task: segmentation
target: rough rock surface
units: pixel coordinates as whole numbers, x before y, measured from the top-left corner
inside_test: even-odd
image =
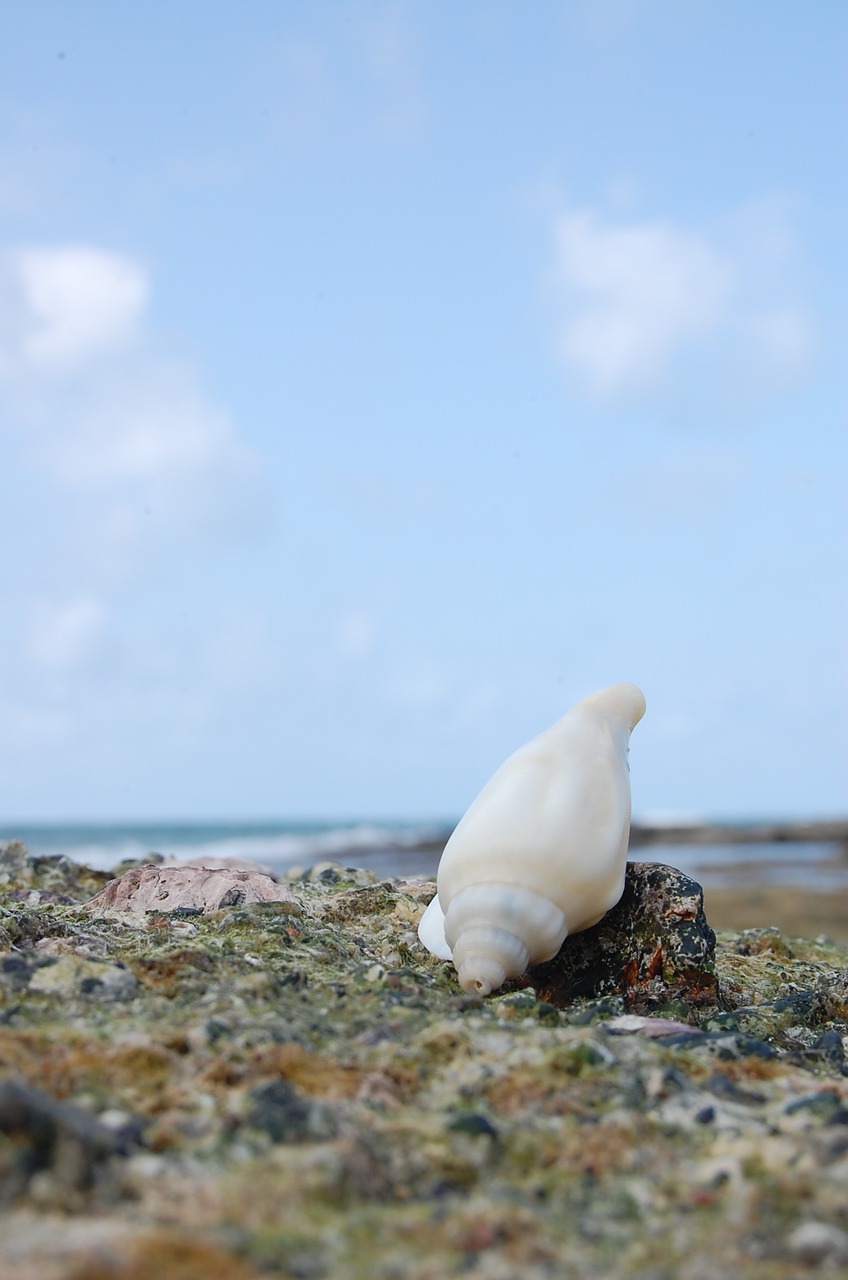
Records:
[[[199,910],[206,913],[251,903],[291,900],[291,892],[268,875],[244,870],[195,866],[164,867],[149,863],[128,870],[121,876],[110,881],[85,906],[92,915],[104,911],[163,912]]]
[[[461,1275],[497,1280],[603,1276],[607,1280],[798,1280],[799,1275],[842,1275],[848,1255],[848,952],[829,942],[789,939],[772,929],[720,935],[714,950],[719,999],[668,999],[656,1013],[636,1011],[624,990],[575,999],[559,1009],[528,985],[481,1001],[460,992],[452,968],[422,950],[414,932],[433,883],[377,880],[371,873],[327,865],[288,885],[293,900],[244,904],[216,912],[90,912],[82,906],[104,878],[61,859],[32,859],[20,847],[0,855],[0,1074],[7,1087],[0,1090],[0,1277],[18,1280],[271,1280],[436,1280]],[[637,970],[654,1001],[656,976]]]
[[[579,999],[621,994],[629,1011],[647,1012],[681,999],[693,1006],[715,1004],[719,994],[715,965],[715,935],[705,919],[702,888],[683,873],[664,864],[628,862],[623,895],[619,903],[594,927],[567,938],[556,958],[530,969],[520,983],[532,986],[539,997],[561,1008]]]

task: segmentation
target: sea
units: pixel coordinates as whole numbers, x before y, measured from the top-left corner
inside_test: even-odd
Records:
[[[159,853],[169,862],[199,862],[205,865],[250,865],[277,875],[297,875],[325,862],[368,869],[383,877],[435,876],[442,849],[455,821],[373,820],[353,819],[345,821],[250,821],[192,822],[186,821],[40,824],[0,822],[0,840],[21,839],[35,856],[65,856],[96,869],[109,870],[128,860],[145,860]],[[740,885],[792,885],[817,890],[848,889],[848,859],[832,845],[809,843],[740,844],[659,846],[632,849],[629,856],[634,860],[657,861],[678,867],[707,887],[719,888]]]

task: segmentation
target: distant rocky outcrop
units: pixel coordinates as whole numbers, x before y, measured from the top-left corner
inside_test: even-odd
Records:
[[[263,902],[292,901],[291,890],[263,873],[228,868],[208,868],[200,866],[165,866],[146,864],[132,868],[119,877],[110,881],[85,904],[85,910],[94,914],[104,911],[127,911],[136,913],[177,911],[211,913],[225,908]]]

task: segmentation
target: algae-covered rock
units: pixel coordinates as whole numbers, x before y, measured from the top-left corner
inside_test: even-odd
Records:
[[[675,868],[653,863],[627,863],[623,898],[596,926],[569,937],[555,958],[528,971],[525,981],[545,1000],[562,1008],[578,999],[620,995],[629,1011],[644,1012],[680,999],[693,1007],[715,1004],[719,994],[715,966],[715,935],[705,919],[702,887]]]
[[[36,968],[29,979],[28,988],[31,993],[47,994],[60,998],[85,995],[107,1000],[130,1000],[137,992],[137,980],[125,966],[106,963],[71,954],[64,954],[47,960]]]
[[[72,865],[43,867],[18,848],[0,880],[0,1073],[14,1088],[0,1097],[0,1275],[22,1280],[129,1280],[148,1275],[256,1280],[273,1277],[430,1280],[463,1274],[497,1277],[603,1276],[609,1280],[735,1275],[747,1280],[796,1280],[800,1268],[842,1266],[848,1162],[847,954],[837,946],[762,933],[721,935],[714,946],[693,883],[666,869],[630,870],[625,900],[602,924],[606,970],[590,957],[558,980],[587,984],[555,1005],[541,985],[507,988],[485,1001],[461,993],[453,969],[418,945],[416,927],[433,883],[382,879],[336,865],[291,881],[282,900],[229,905],[217,911],[91,911],[92,874]]]
[[[111,874],[83,866],[62,855],[32,856],[21,840],[0,840],[0,897],[15,901],[26,901],[31,904],[52,902],[69,904],[78,901],[100,889]]]
[[[6,1080],[0,1084],[0,1132],[18,1143],[18,1155],[7,1174],[0,1201],[8,1202],[25,1189],[36,1173],[50,1170],[62,1190],[73,1193],[91,1188],[99,1171],[115,1157],[127,1155],[132,1147],[132,1138],[106,1126],[79,1107],[58,1102],[42,1090],[14,1080]]]

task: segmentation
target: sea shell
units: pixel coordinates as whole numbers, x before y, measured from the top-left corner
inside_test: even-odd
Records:
[[[557,953],[567,935],[594,925],[622,897],[630,822],[629,738],[645,711],[645,697],[636,685],[622,682],[585,698],[550,728],[517,750],[492,776],[452,833],[439,862],[438,892],[419,923],[419,939],[435,956],[453,960],[463,990],[484,995]]]

